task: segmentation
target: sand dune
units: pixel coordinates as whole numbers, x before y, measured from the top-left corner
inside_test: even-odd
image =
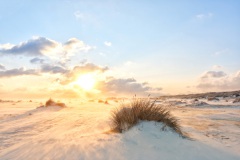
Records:
[[[35,103],[27,102],[19,103],[13,106],[11,103],[5,103],[1,106],[0,127],[0,159],[67,159],[71,160],[76,159],[159,159],[160,156],[164,159],[197,159],[201,160],[208,159],[240,159],[240,151],[239,147],[240,143],[239,136],[240,113],[237,105],[230,108],[216,108],[212,105],[202,108],[196,108],[193,106],[179,106],[175,105],[171,106],[171,111],[180,121],[183,130],[189,133],[194,140],[184,139],[170,130],[162,131],[160,129],[162,124],[154,122],[142,122],[122,134],[112,133],[108,133],[109,129],[110,112],[119,104],[113,102],[109,105],[90,102],[81,102],[76,101],[66,108],[58,107],[36,108]],[[8,114],[12,107],[19,112]]]

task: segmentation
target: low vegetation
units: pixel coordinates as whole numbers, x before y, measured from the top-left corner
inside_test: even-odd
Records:
[[[210,101],[219,101],[219,99],[215,97],[208,97],[207,100]]]
[[[104,101],[104,100],[99,99],[98,102],[99,103],[109,104],[107,100]]]
[[[104,103],[104,101],[100,99],[99,98],[98,103]]]
[[[60,102],[56,102],[50,98],[47,102],[46,100],[45,107],[53,106],[66,107],[66,105],[65,104]]]
[[[235,103],[239,103],[240,101],[240,97],[238,98],[237,98],[232,102]]]
[[[221,92],[214,92],[202,93],[196,94],[180,95],[165,96],[161,96],[157,99],[175,98],[181,98],[186,99],[197,98],[202,99],[200,98],[216,97],[239,97],[240,95],[240,90],[236,90],[238,91]]]
[[[183,137],[186,137],[184,133],[182,132],[177,120],[177,119],[170,114],[169,110],[158,105],[148,99],[139,99],[135,98],[129,103],[125,104],[121,104],[120,108],[116,109],[112,112],[112,119],[111,123],[112,131],[121,133],[129,129],[140,122],[141,121],[154,121],[163,123],[164,126],[162,127],[163,131],[166,127],[172,128],[171,129]]]

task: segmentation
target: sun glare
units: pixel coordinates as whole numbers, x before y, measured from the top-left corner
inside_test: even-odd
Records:
[[[79,77],[76,82],[81,88],[88,91],[89,90],[93,89],[94,86],[96,81],[94,77],[94,75],[90,74],[87,74],[83,75],[79,76]]]

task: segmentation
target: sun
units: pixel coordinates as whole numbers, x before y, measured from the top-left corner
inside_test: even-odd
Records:
[[[83,89],[87,91],[88,91],[94,88],[94,86],[96,82],[96,81],[93,74],[85,74],[80,76],[79,76],[76,82],[77,86],[78,85]]]

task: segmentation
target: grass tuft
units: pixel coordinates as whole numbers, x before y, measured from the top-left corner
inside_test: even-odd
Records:
[[[177,119],[171,115],[169,110],[158,105],[148,99],[139,99],[135,98],[129,103],[122,103],[120,107],[112,111],[111,125],[112,131],[120,133],[129,129],[134,126],[141,121],[154,121],[163,123],[164,125],[162,128],[163,131],[166,127],[170,128],[181,136],[185,138],[187,137],[185,133],[182,132],[179,124],[178,123]]]
[[[56,102],[50,98],[47,102],[46,100],[45,107],[54,106],[66,107],[66,105],[64,103]]]

